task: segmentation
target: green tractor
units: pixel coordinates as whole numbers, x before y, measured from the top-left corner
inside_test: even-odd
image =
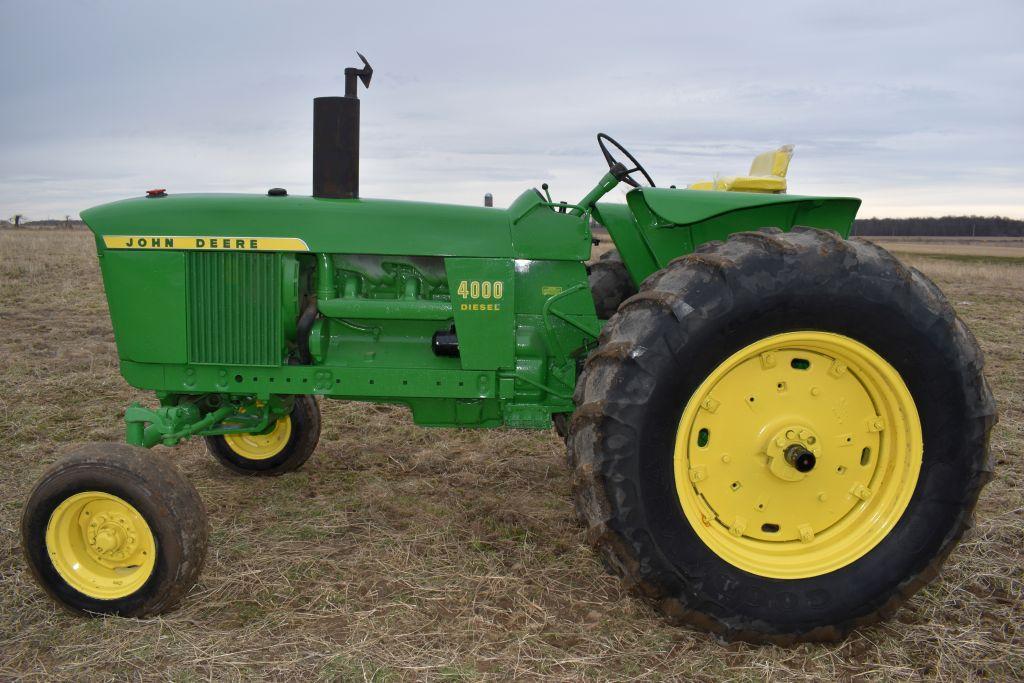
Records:
[[[990,476],[987,440],[996,415],[977,342],[933,283],[870,242],[847,238],[860,200],[758,192],[660,188],[633,155],[605,134],[597,137],[608,170],[578,203],[558,202],[532,188],[503,209],[367,199],[358,197],[359,79],[368,87],[371,68],[346,69],[346,95],[314,100],[314,195],[293,197],[277,187],[264,195],[173,195],[160,190],[82,212],[95,237],[123,377],[132,387],[156,392],[157,407],[128,406],[125,443],[84,445],[45,472],[23,510],[23,546],[31,571],[51,597],[76,611],[140,617],[167,611],[194,585],[204,560],[208,531],[205,509],[193,486],[166,460],[144,450],[202,436],[211,455],[235,473],[276,476],[300,468],[317,446],[321,425],[318,397],[405,405],[419,426],[557,429],[566,441],[575,505],[589,540],[615,575],[672,621],[711,630],[725,638],[783,643],[840,638],[853,628],[888,615],[934,576],[970,522],[980,490]],[[605,225],[617,251],[590,267],[593,224]],[[631,186],[624,205],[599,201],[621,182]]]

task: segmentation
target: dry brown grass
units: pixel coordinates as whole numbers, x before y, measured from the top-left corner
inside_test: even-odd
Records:
[[[978,526],[954,553],[941,579],[918,594],[891,622],[857,632],[843,643],[786,649],[722,643],[703,633],[668,627],[645,605],[625,595],[586,547],[573,517],[561,443],[553,434],[510,431],[426,430],[414,427],[403,409],[324,401],[325,430],[320,448],[301,472],[270,481],[237,477],[216,464],[199,442],[154,451],[152,456],[172,459],[195,482],[209,509],[213,529],[208,560],[200,582],[176,612],[147,621],[79,618],[58,608],[33,584],[21,558],[18,525],[21,506],[35,478],[69,443],[122,438],[121,410],[132,400],[144,399],[121,381],[92,244],[88,233],[0,234],[0,434],[5,472],[0,482],[0,679],[347,680],[523,678],[536,679],[938,679],[1019,678],[1024,670],[1022,571],[1024,408],[1024,265],[913,258],[912,262],[936,279],[977,334],[988,356],[988,371],[1002,414],[991,441],[998,472],[980,501]]]
[[[1024,245],[1018,242],[1006,241],[981,241],[969,243],[948,241],[936,242],[889,240],[870,238],[896,254],[932,255],[948,257],[981,258],[991,259],[998,258],[1020,259],[1024,261]]]
[[[989,237],[969,236],[887,236],[868,236],[867,239],[884,244],[895,242],[900,243],[932,244],[973,245],[1024,247],[1024,237],[1020,236]]]

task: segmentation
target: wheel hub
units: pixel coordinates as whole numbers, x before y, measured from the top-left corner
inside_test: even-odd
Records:
[[[798,472],[806,474],[812,470],[816,464],[816,457],[813,452],[808,450],[799,444],[793,444],[787,447],[785,455],[786,462],[795,468]]]
[[[768,441],[763,450],[767,457],[766,464],[773,475],[784,481],[801,481],[813,467],[821,452],[821,443],[816,433],[806,425],[790,424],[776,431]],[[797,453],[806,454],[801,460],[801,466],[796,466]],[[806,466],[810,461],[810,467]]]
[[[126,596],[139,589],[153,573],[157,553],[155,537],[141,514],[128,502],[114,495],[97,491],[89,491],[70,496],[58,505],[51,515],[46,532],[47,552],[54,567],[62,578],[76,590],[90,597],[107,600]]]
[[[913,400],[895,369],[871,349],[849,338],[823,332],[799,332],[773,336],[744,348],[718,366],[691,397],[680,421],[675,450],[676,482],[682,508],[697,535],[722,558],[747,571],[777,578],[811,577],[845,565],[869,551],[895,525],[912,495],[920,467],[921,449],[920,423]]]
[[[137,548],[137,531],[132,521],[124,514],[109,515],[104,513],[93,516],[86,532],[89,543],[87,549],[97,561],[108,563],[122,561],[133,554]]]
[[[277,420],[271,430],[265,434],[239,433],[226,434],[224,438],[225,442],[233,452],[242,457],[251,460],[265,460],[274,457],[283,451],[287,445],[292,433],[292,424],[290,415]]]

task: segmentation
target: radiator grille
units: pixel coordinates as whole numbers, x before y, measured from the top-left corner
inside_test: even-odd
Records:
[[[280,302],[280,257],[275,253],[188,252],[188,341],[189,359],[191,363],[269,366],[280,366],[283,347]]]

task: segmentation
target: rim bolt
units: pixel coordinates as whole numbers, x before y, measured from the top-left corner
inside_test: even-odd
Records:
[[[861,484],[857,484],[853,489],[851,493],[862,500],[866,501],[871,498],[872,494],[871,490]]]
[[[812,387],[810,392],[812,396],[818,396],[822,393],[819,387]]]
[[[826,501],[828,497],[826,493],[822,492],[817,497],[818,501],[820,502],[824,502]]]

